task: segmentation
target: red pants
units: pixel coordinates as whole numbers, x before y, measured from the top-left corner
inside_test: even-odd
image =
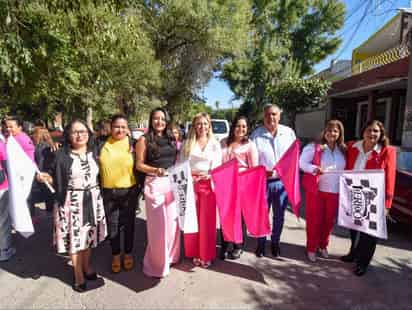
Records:
[[[185,257],[199,258],[204,262],[213,260],[216,256],[216,200],[215,195],[211,188],[210,180],[202,180],[195,183],[194,188],[196,199],[196,206],[198,221],[198,233],[184,234]]]
[[[307,243],[307,252],[314,252],[319,249],[326,249],[329,242],[329,237],[332,231],[336,219],[338,207],[338,194],[334,193],[320,192],[314,193],[306,192],[306,221]]]

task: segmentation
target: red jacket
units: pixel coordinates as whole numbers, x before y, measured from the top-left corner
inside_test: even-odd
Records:
[[[301,183],[306,192],[317,194],[319,189],[319,175],[314,175],[310,173],[305,172],[302,177]],[[320,166],[321,161],[322,151],[320,144],[316,143],[314,145],[315,149],[314,156],[312,162],[313,165]]]
[[[396,171],[396,149],[391,146],[386,146],[381,149],[380,153],[373,150],[368,159],[365,169],[385,169],[385,202],[386,208],[390,208],[392,203],[394,192],[395,187]],[[358,156],[359,152],[358,148],[354,146],[354,141],[348,143],[348,146],[346,158],[346,169],[351,170],[354,168],[355,163]]]

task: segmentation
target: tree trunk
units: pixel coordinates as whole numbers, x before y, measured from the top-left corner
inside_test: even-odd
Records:
[[[86,122],[90,129],[93,131],[93,109],[90,107],[88,107],[87,110]]]

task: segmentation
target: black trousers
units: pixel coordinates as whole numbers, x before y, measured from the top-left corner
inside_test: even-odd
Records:
[[[246,239],[247,235],[245,221],[244,223],[243,216],[242,217],[242,229],[243,239],[243,243],[237,244],[232,242],[228,242],[224,240],[224,238],[222,228],[220,230],[221,248],[225,250],[223,251],[231,251],[237,249],[243,249]],[[230,248],[231,246],[231,250]]]
[[[136,210],[138,203],[138,191],[136,185],[130,188],[118,189],[110,189],[104,188],[102,192],[108,228],[108,237],[111,243],[112,251],[112,255],[119,255],[121,252],[121,238],[120,231],[123,226],[124,252],[127,254],[131,253],[133,248],[134,240],[135,221],[136,215]]]
[[[351,244],[350,254],[353,255],[358,266],[365,268],[369,266],[375,252],[377,243],[377,238],[376,238],[365,233],[354,230],[350,230]]]
[[[41,184],[34,180],[33,185],[30,194],[27,201],[28,201],[29,208],[31,216],[35,216],[35,204],[44,202],[46,206],[46,210],[50,212],[53,211],[54,200],[54,196],[53,195],[47,187],[43,184]]]

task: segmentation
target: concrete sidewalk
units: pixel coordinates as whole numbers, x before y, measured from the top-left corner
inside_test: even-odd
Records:
[[[94,251],[94,265],[99,274],[104,278],[105,285],[82,294],[74,293],[71,288],[72,272],[67,257],[56,255],[52,245],[52,218],[43,211],[39,211],[40,215],[40,222],[36,227],[36,234],[27,240],[16,235],[17,254],[10,262],[0,263],[0,309],[137,309],[142,308],[195,309],[199,308],[230,309],[266,308],[277,309],[412,309],[412,238],[411,231],[397,229],[390,234],[390,239],[378,246],[372,266],[367,274],[360,278],[352,274],[352,266],[339,261],[338,257],[347,253],[349,243],[344,230],[336,229],[332,238],[329,250],[332,258],[319,260],[315,263],[310,263],[305,256],[305,224],[303,219],[299,224],[291,213],[287,214],[282,240],[282,258],[278,259],[267,257],[257,259],[254,254],[255,240],[248,238],[246,246],[246,250],[239,261],[217,260],[210,269],[194,268],[190,260],[185,259],[173,268],[171,273],[167,278],[160,280],[149,278],[143,275],[141,267],[146,242],[144,214],[140,214],[136,221],[135,254],[137,265],[134,270],[115,275],[110,273],[110,246],[106,242]]]

